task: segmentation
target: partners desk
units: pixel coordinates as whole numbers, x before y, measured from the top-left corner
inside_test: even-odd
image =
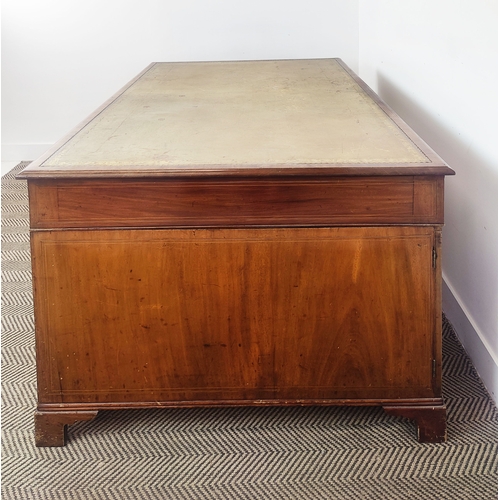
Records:
[[[339,59],[228,62],[158,63],[152,64],[41,158],[29,165],[18,177],[28,180],[35,315],[38,403],[34,421],[37,446],[63,446],[66,425],[92,418],[102,409],[252,405],[379,405],[391,414],[414,419],[420,441],[435,442],[446,439],[446,415],[441,386],[441,231],[443,223],[444,176],[454,172]]]

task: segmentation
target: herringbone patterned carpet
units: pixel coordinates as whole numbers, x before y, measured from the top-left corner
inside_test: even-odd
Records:
[[[2,494],[4,500],[23,499],[126,499],[394,499],[485,500],[497,498],[497,412],[455,336],[451,326],[444,318],[444,391],[448,410],[448,442],[441,444],[418,444],[413,424],[402,419],[388,416],[379,408],[347,408],[315,407],[142,410],[100,413],[93,422],[81,422],[69,428],[69,444],[63,448],[35,448],[33,437],[33,414],[36,403],[34,332],[30,275],[27,195],[25,184],[11,173],[2,178]]]

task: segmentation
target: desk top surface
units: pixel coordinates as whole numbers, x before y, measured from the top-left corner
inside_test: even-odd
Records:
[[[21,177],[111,177],[245,175],[441,175],[454,173],[417,135],[338,59],[176,63],[153,63],[43,156],[22,172]]]

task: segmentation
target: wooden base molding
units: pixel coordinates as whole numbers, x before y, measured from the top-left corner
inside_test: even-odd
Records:
[[[407,418],[415,421],[418,441],[422,443],[437,443],[446,441],[446,407],[442,405],[407,405],[387,405],[382,408],[390,415]],[[71,425],[79,421],[89,421],[97,416],[98,411],[78,411],[73,410],[69,411],[35,411],[35,442],[37,447],[56,447],[65,445],[67,432],[66,426]],[[215,406],[208,403],[196,405],[192,403],[176,404],[175,407]],[[271,402],[250,402],[246,401],[245,406],[265,406]],[[333,402],[329,400],[328,405],[335,406],[345,405],[346,401]],[[218,406],[235,406],[235,402],[221,402]],[[282,403],[282,407],[294,404],[304,406],[308,403],[289,402],[286,405]],[[163,403],[160,407],[169,407],[168,403]],[[128,409],[125,405],[120,409]],[[356,406],[361,402],[354,402]],[[320,404],[317,400],[314,404]],[[144,408],[149,407],[144,404]]]

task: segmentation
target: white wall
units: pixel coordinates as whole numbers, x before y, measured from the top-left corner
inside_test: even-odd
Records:
[[[241,2],[230,0],[129,0],[2,0],[2,160],[31,160],[64,135],[151,62],[160,61],[341,57],[356,71],[358,61],[358,0],[256,0]]]
[[[497,102],[498,80],[497,2],[493,0],[395,0],[360,0],[359,75],[425,139],[456,172],[456,176],[446,178],[445,225],[443,236],[444,309],[458,333],[488,389],[497,401],[498,297],[497,289],[498,187],[498,151]]]

